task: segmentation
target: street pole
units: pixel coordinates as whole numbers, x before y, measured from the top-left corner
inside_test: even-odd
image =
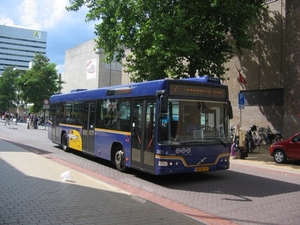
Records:
[[[240,124],[242,127],[242,108],[240,108]]]
[[[111,86],[111,63],[110,61],[109,72],[109,86]]]
[[[46,119],[45,115],[46,109],[44,109],[44,126],[46,131],[46,124],[45,117]]]

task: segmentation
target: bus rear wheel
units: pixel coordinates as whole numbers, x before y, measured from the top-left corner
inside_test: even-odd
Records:
[[[62,136],[62,142],[61,140],[62,144],[62,149],[66,152],[70,151],[69,150],[68,145],[68,138],[66,133],[65,132]]]
[[[116,169],[122,172],[127,172],[128,170],[127,166],[126,168],[125,157],[125,153],[123,148],[118,149],[115,153],[115,165]]]

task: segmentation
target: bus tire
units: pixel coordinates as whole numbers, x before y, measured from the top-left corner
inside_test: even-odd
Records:
[[[70,151],[69,150],[68,143],[68,138],[66,133],[63,133],[62,137],[62,141],[60,142],[62,142],[61,146],[62,144],[62,149],[66,152]]]
[[[115,153],[115,165],[116,169],[122,172],[127,172],[128,170],[127,166],[126,168],[125,154],[124,149],[122,147],[118,147],[118,148]]]

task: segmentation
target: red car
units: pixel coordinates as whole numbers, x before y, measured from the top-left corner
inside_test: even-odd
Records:
[[[291,159],[300,160],[300,132],[297,132],[289,138],[288,139],[276,142],[271,145],[269,150],[270,154],[274,159],[275,162],[278,163],[283,163],[287,160],[285,159]]]

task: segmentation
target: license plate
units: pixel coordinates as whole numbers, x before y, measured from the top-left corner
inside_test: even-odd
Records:
[[[197,167],[196,169],[195,167],[195,172],[202,172],[209,171],[209,167]]]

